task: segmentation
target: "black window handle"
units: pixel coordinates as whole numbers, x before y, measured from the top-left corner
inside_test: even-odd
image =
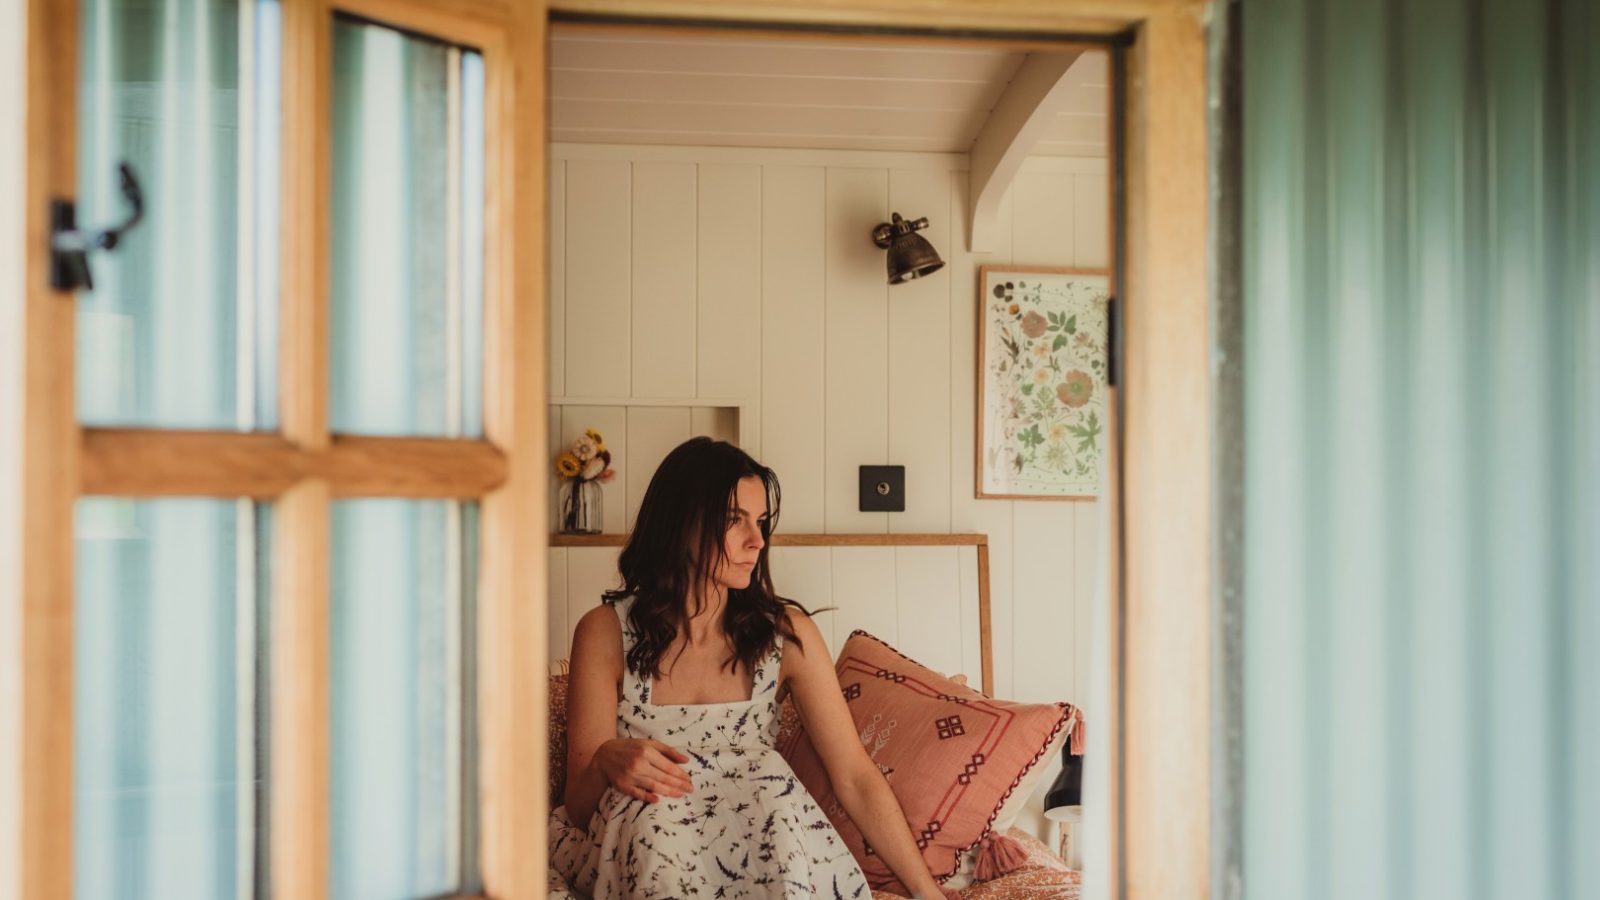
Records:
[[[52,258],[52,287],[61,291],[92,290],[93,286],[87,255],[94,250],[114,250],[123,235],[142,220],[144,209],[143,192],[135,173],[127,163],[120,163],[119,167],[121,191],[130,208],[128,217],[116,227],[98,230],[81,230],[77,228],[75,204],[71,200],[55,199],[51,206],[52,228],[51,244]]]

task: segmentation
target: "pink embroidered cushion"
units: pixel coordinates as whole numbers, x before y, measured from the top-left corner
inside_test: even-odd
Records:
[[[864,631],[855,631],[843,646],[835,669],[863,744],[894,790],[932,874],[943,882],[955,874],[993,827],[1007,800],[1064,734],[1073,710],[1067,703],[1028,704],[992,699],[920,665]],[[817,753],[801,728],[779,748],[856,857],[873,889],[906,894],[903,886],[865,843],[834,792]]]

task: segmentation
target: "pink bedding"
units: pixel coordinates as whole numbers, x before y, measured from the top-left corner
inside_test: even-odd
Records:
[[[1028,860],[1022,867],[998,879],[974,884],[959,893],[963,900],[1078,900],[1080,893],[1080,873],[1069,868],[1042,843],[1019,829],[1012,829],[1008,833],[1028,850]],[[899,895],[883,892],[874,892],[873,900],[904,900]]]

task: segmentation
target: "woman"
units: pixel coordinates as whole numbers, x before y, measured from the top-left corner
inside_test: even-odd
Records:
[[[923,861],[894,795],[858,738],[822,636],[803,606],[775,596],[768,568],[766,540],[778,515],[779,488],[774,473],[731,444],[696,437],[671,451],[653,476],[619,565],[624,584],[580,620],[575,631],[569,692],[566,808],[554,814],[551,863],[577,888],[599,898],[717,897],[722,898],[813,897],[869,898],[871,891],[847,847],[774,747],[780,694],[789,691],[845,809],[879,857],[921,898],[945,897]]]

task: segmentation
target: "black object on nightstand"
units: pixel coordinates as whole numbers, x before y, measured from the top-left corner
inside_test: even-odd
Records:
[[[1081,795],[1083,764],[1083,756],[1070,753],[1071,741],[1069,740],[1062,746],[1062,769],[1046,795],[1044,804],[1047,815],[1053,810],[1081,806]]]

